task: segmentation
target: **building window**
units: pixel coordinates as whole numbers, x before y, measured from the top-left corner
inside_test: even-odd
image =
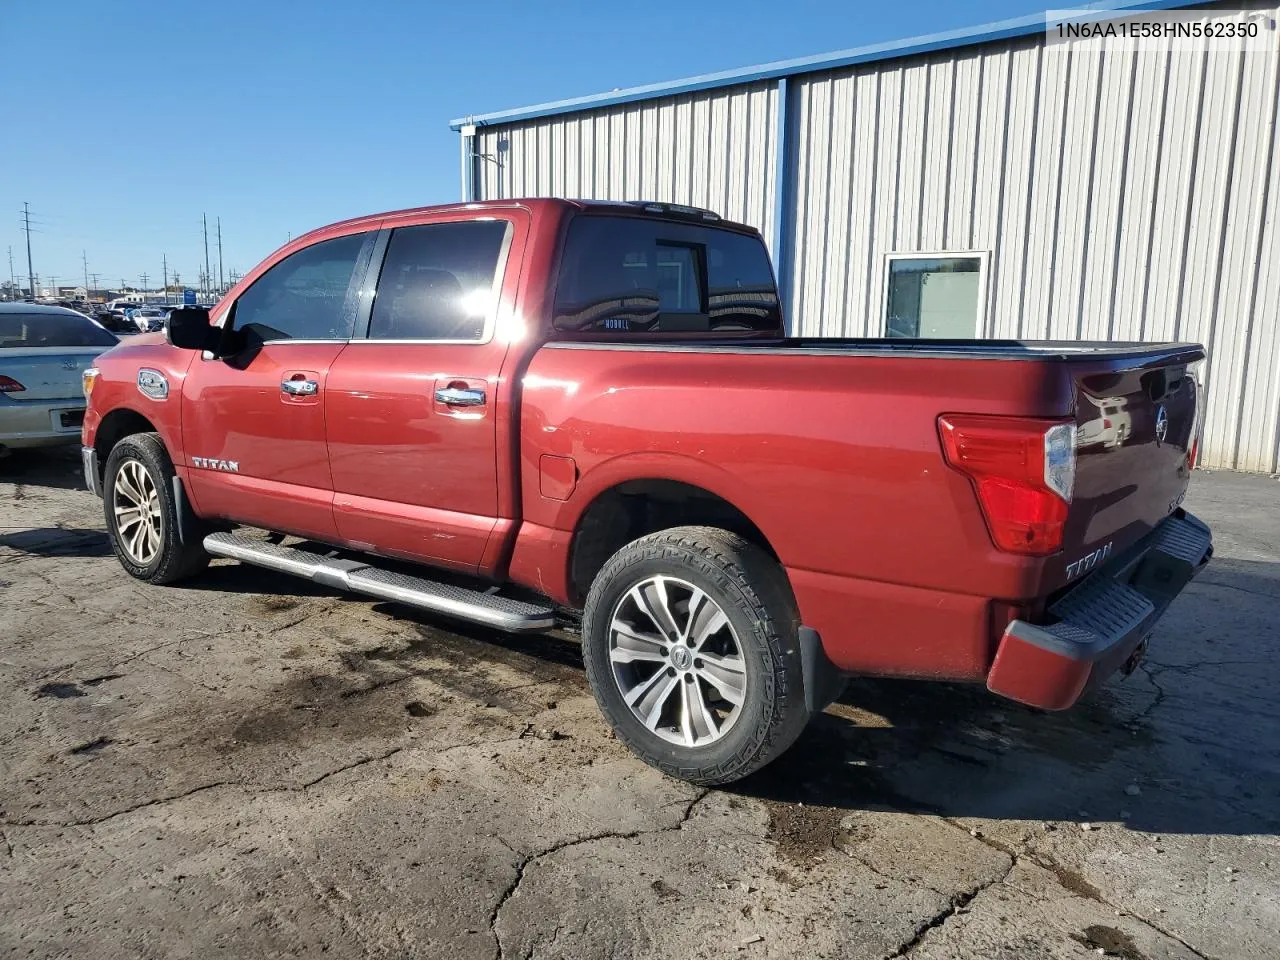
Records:
[[[983,330],[986,278],[987,254],[982,252],[890,254],[887,259],[885,333],[886,337],[966,339],[979,337]]]

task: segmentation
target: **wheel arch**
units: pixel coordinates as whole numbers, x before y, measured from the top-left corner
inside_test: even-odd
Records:
[[[735,533],[759,547],[777,562],[778,553],[764,532],[744,510],[723,494],[696,483],[659,476],[623,479],[595,493],[574,521],[568,559],[567,580],[571,602],[577,606],[584,600],[595,577],[613,555],[626,544],[652,533],[681,526],[712,526]]]
[[[93,447],[97,457],[99,480],[102,480],[107,458],[112,450],[124,437],[140,433],[157,433],[172,457],[172,452],[162,433],[153,421],[138,411],[128,407],[118,407],[103,416],[94,435]]]

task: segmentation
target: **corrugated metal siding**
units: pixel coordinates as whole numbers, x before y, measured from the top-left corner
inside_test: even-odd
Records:
[[[547,196],[616,200],[643,199],[690,204],[711,209],[730,219],[755,225],[771,243],[773,234],[777,133],[777,84],[770,81],[477,130],[475,147],[478,159],[477,199]]]
[[[1036,339],[1192,339],[1209,347],[1202,464],[1262,471],[1280,470],[1280,177],[1276,122],[1280,91],[1280,55],[1151,51],[1070,56],[1045,50],[1037,36],[909,59],[798,77],[790,84],[799,122],[794,152],[796,205],[789,312],[794,332],[805,335],[882,335],[887,253],[973,250],[990,252],[984,336]],[[1275,4],[1252,4],[1256,8],[1280,13]]]
[[[1272,472],[1280,470],[1280,163],[1276,127],[1280,90],[1280,55],[1145,52],[1066,57],[1029,37],[790,78],[788,112],[792,121],[789,321],[794,334],[871,337],[883,333],[887,253],[975,249],[989,254],[983,336],[1016,338],[1195,339],[1209,347],[1202,464]],[[477,198],[549,195],[606,199],[648,198],[699,205],[754,225],[773,243],[779,110],[776,82],[766,81],[479,129]],[[1245,4],[1280,16],[1274,0]]]

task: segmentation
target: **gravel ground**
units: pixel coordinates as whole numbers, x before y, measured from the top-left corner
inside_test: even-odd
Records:
[[[17,956],[170,957],[313,955],[400,957],[682,957],[1017,958],[1272,958],[1280,947],[1280,482],[1229,473],[1197,474],[1187,505],[1216,528],[1217,558],[1168,613],[1143,667],[1128,681],[1114,680],[1068,715],[1044,714],[990,697],[980,687],[858,680],[783,760],[735,789],[703,791],[666,779],[635,760],[607,733],[586,687],[577,647],[565,637],[509,638],[333,593],[283,576],[222,561],[184,588],[148,588],[126,577],[108,550],[98,501],[80,489],[73,451],[0,460],[0,953]]]

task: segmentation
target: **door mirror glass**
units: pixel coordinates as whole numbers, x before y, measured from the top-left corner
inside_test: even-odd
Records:
[[[208,309],[201,307],[184,307],[170,312],[166,322],[166,338],[170,344],[181,349],[206,351],[215,349],[222,331],[210,325],[210,315]]]

